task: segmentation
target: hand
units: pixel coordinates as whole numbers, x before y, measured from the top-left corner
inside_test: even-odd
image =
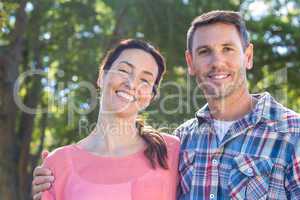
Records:
[[[40,200],[42,195],[42,192],[50,188],[51,187],[51,183],[54,181],[54,177],[49,169],[41,167],[42,166],[37,166],[34,170],[33,174],[32,189],[33,200]],[[42,160],[43,160],[47,157],[48,153],[49,152],[45,151],[42,154]]]

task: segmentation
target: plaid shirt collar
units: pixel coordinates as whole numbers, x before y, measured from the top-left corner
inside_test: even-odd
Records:
[[[241,119],[239,120],[243,120],[246,124],[250,125],[254,125],[261,121],[262,120],[270,120],[272,111],[270,110],[271,106],[267,106],[274,104],[274,100],[272,96],[267,92],[263,92],[265,93],[256,94],[252,94],[252,96],[258,100],[258,101],[255,106],[255,108]],[[213,121],[213,118],[209,109],[208,104],[205,104],[201,109],[197,111],[195,115],[198,121],[198,125],[199,125],[206,122],[209,123]]]

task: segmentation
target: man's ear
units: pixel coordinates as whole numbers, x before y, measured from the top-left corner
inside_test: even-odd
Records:
[[[185,56],[186,62],[188,66],[188,73],[192,76],[196,75],[195,74],[195,68],[194,70],[192,59],[193,61],[192,57],[192,53],[187,50],[185,52]]]
[[[246,65],[246,69],[248,70],[252,69],[253,65],[253,45],[251,42],[246,49],[245,51],[246,61],[247,62]]]
[[[99,88],[103,88],[104,73],[103,71],[100,71],[98,77],[97,81],[97,85]]]

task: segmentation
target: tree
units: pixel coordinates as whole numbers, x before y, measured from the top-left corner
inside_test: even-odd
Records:
[[[299,112],[300,108],[298,77],[299,71],[299,40],[300,2],[296,0],[287,2],[265,0],[264,4],[269,6],[267,11],[259,17],[255,17],[250,9],[252,1],[241,1],[229,0],[222,4],[218,1],[176,0],[129,0],[125,1],[111,0],[41,0],[12,0],[0,2],[0,123],[0,199],[10,200],[21,199],[30,199],[32,169],[39,163],[39,156],[44,147],[48,150],[77,141],[88,134],[96,123],[97,109],[95,94],[88,90],[88,86],[94,87],[98,71],[97,67],[108,49],[118,40],[129,37],[140,38],[150,41],[161,50],[167,61],[167,72],[160,90],[160,96],[142,115],[155,127],[166,127],[165,131],[171,133],[174,128],[184,121],[194,116],[195,111],[205,103],[203,96],[197,88],[195,81],[188,76],[184,57],[186,31],[190,22],[195,16],[212,9],[224,9],[241,10],[246,19],[255,48],[255,65],[248,75],[251,90],[259,92],[266,89],[274,95],[287,94],[285,104]],[[14,94],[14,87],[19,85],[18,89]],[[26,107],[34,111],[30,113]]]
[[[17,148],[16,124],[17,108],[14,102],[14,96],[13,91],[14,85],[19,73],[19,66],[23,59],[22,55],[24,44],[24,35],[27,23],[27,16],[25,12],[25,6],[27,2],[26,0],[22,0],[19,5],[16,12],[16,21],[14,29],[12,31],[9,43],[5,48],[4,46],[0,56],[1,63],[0,68],[1,68],[0,73],[1,80],[0,87],[1,100],[0,109],[1,110],[0,127],[1,136],[0,143],[0,158],[1,162],[0,169],[1,173],[0,180],[0,199],[5,199],[12,200],[17,199],[18,190],[16,190],[18,182],[17,181],[17,167],[15,164],[17,161],[17,155],[16,146]]]

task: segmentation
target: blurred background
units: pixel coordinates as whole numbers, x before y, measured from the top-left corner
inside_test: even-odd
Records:
[[[267,91],[283,104],[296,111],[300,112],[300,87],[299,83],[300,67],[300,0],[259,0],[255,1],[231,0],[208,1],[202,0],[9,0],[0,0],[0,148],[0,200],[30,200],[32,171],[40,162],[40,155],[43,149],[52,150],[57,147],[77,141],[88,134],[93,128],[97,119],[98,109],[98,101],[95,86],[98,70],[98,66],[106,51],[116,42],[127,37],[144,39],[159,47],[167,62],[167,72],[160,89],[160,96],[142,115],[153,126],[169,133],[182,122],[194,116],[195,111],[204,105],[205,101],[194,81],[188,76],[184,56],[186,40],[186,32],[192,19],[199,14],[214,9],[226,9],[240,11],[246,19],[251,39],[254,44],[254,68],[248,72],[249,87],[252,93]]]

